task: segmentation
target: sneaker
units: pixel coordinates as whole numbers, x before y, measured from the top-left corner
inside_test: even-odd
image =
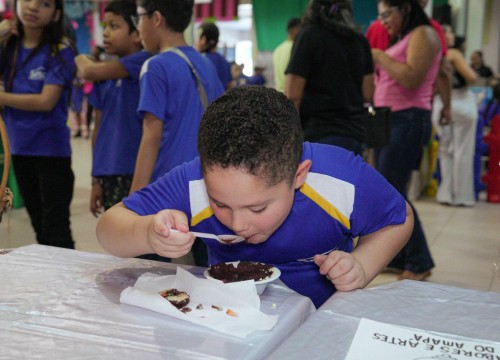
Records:
[[[406,270],[405,270],[398,276],[398,280],[407,280],[422,281],[424,280],[431,275],[431,271],[428,271],[420,273],[416,273]]]

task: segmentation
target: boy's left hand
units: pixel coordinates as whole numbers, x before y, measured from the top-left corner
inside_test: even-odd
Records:
[[[363,267],[361,264],[352,254],[337,250],[332,252],[327,255],[318,255],[314,256],[314,261],[319,267],[319,272],[327,277],[335,286],[337,290],[344,291],[349,291],[361,288],[367,285],[367,278]]]

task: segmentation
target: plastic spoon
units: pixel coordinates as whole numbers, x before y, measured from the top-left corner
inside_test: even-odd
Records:
[[[237,236],[238,235],[217,235],[208,233],[198,232],[191,231],[191,233],[197,237],[214,239],[223,244],[230,245],[228,244],[233,244],[247,240],[245,238]],[[171,232],[181,233],[181,231],[174,229],[170,229]]]

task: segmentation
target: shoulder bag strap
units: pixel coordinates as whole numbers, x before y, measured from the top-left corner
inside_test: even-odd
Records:
[[[208,100],[206,92],[201,80],[196,70],[191,62],[187,56],[180,50],[177,48],[173,47],[166,50],[172,52],[176,54],[186,61],[186,62],[195,78],[197,83],[197,92],[198,92],[204,111],[208,106]]]

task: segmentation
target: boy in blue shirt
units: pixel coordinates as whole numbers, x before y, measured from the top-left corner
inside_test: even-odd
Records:
[[[119,60],[100,62],[85,55],[78,56],[75,60],[78,70],[77,75],[87,80],[98,81],[94,84],[89,101],[96,111],[95,127],[93,135],[92,189],[90,203],[90,209],[93,215],[98,216],[104,210],[109,208],[120,201],[129,194],[142,133],[142,119],[137,112],[139,100],[139,78],[141,67],[151,54],[142,50],[141,40],[138,32],[132,21],[131,17],[137,14],[135,0],[115,0],[106,5],[103,26],[104,48],[107,54],[117,56]]]
[[[147,61],[142,68],[140,83],[140,98],[138,110],[143,119],[143,133],[132,184],[131,192],[138,190],[161,176],[176,166],[197,157],[196,137],[201,117],[207,105],[222,94],[224,90],[218,78],[216,70],[208,58],[204,57],[186,43],[183,33],[192,19],[194,0],[138,0],[136,23],[145,49],[157,55]],[[192,250],[196,265],[207,265],[206,246],[198,240]]]
[[[138,110],[144,121],[143,133],[134,175],[131,192],[135,191],[154,181],[174,167],[197,156],[196,139],[199,123],[204,110],[198,89],[199,78],[209,104],[224,92],[212,63],[187,44],[183,33],[191,21],[193,10],[193,0],[138,0],[136,22],[145,50],[157,54],[145,63],[141,72],[140,87],[141,91]],[[173,52],[176,48],[182,55]]]
[[[230,90],[209,106],[201,122],[198,137],[199,157],[172,170],[156,182],[133,194],[106,212],[97,224],[97,238],[106,250],[118,256],[134,256],[151,252],[174,258],[182,256],[190,250],[195,238],[189,230],[243,236],[247,241],[227,246],[211,239],[204,240],[208,247],[210,265],[222,261],[250,260],[272,264],[281,270],[281,280],[292,289],[311,298],[317,308],[337,290],[348,291],[366,286],[389,262],[405,244],[413,228],[412,210],[402,196],[376,171],[351,152],[333,146],[303,142],[299,115],[291,101],[278,91],[260,86],[242,86]],[[355,248],[351,240],[359,236]],[[299,261],[312,256],[314,261]]]
[[[198,51],[206,56],[215,66],[220,81],[224,88],[227,89],[234,87],[231,71],[231,65],[222,55],[217,52],[217,46],[219,39],[219,30],[216,24],[212,23],[202,23],[198,30],[198,39],[196,44]]]

